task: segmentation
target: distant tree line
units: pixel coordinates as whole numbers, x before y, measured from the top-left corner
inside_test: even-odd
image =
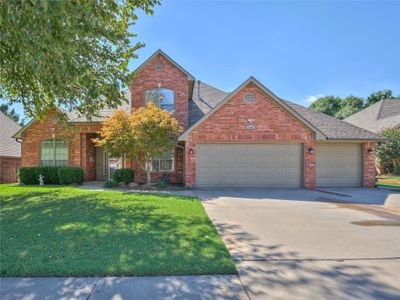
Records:
[[[0,111],[2,112],[17,123],[21,125],[22,126],[24,126],[24,119],[21,119],[18,113],[12,107],[12,110],[8,104],[0,104]]]
[[[341,98],[336,96],[328,96],[320,97],[309,106],[309,108],[318,111],[322,112],[329,115],[342,119],[346,118],[355,113],[381,100],[387,99],[400,99],[400,95],[396,98],[393,95],[392,91],[386,88],[385,90],[374,92],[369,95],[366,99],[359,97],[351,95],[345,98]]]

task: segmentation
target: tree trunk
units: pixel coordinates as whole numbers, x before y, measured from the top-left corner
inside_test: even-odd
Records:
[[[146,176],[147,176],[146,184],[147,188],[150,188],[151,184],[151,166],[152,162],[151,157],[147,156],[146,155],[145,159]]]
[[[146,184],[147,188],[150,188],[151,184],[151,173],[149,168],[147,171],[147,180]]]

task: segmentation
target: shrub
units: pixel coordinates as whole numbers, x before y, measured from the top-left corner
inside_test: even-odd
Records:
[[[160,189],[166,189],[168,186],[169,182],[169,178],[168,174],[163,174],[163,175],[159,180],[157,184],[157,187]]]
[[[78,167],[60,167],[58,170],[58,179],[60,184],[80,184],[83,182],[84,178],[84,170]]]
[[[107,180],[104,184],[103,187],[108,188],[113,188],[118,186],[118,182],[116,180],[112,179],[111,180]]]
[[[18,174],[20,182],[24,184],[39,184],[39,176],[42,175],[44,179],[44,184],[70,184],[75,183],[82,184],[84,177],[84,173],[82,169],[77,167],[54,167],[50,166],[46,167],[40,166],[33,167],[20,167]]]
[[[37,172],[39,171],[37,167],[21,167],[20,169],[19,167],[18,175],[20,183],[27,184],[27,185],[32,184],[38,184],[39,182],[39,175],[41,175]]]
[[[133,182],[134,178],[134,171],[131,169],[127,168],[123,168],[121,169],[117,169],[113,174],[113,180],[114,180],[118,183],[122,182],[126,184]]]
[[[36,167],[21,167],[19,170],[18,174],[20,182],[24,184],[39,184],[39,176],[42,175],[44,179],[44,183],[47,184],[58,184],[59,182],[57,172],[59,168],[60,167],[45,167],[40,166]]]

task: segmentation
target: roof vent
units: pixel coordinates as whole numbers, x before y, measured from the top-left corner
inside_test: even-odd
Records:
[[[244,97],[244,101],[247,103],[254,103],[256,99],[256,97],[254,93],[248,92],[249,93],[245,93]]]
[[[164,68],[164,64],[162,62],[158,62],[160,63],[157,63],[155,67],[157,71],[158,70],[162,70]]]

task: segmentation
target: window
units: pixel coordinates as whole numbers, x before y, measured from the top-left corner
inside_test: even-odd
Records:
[[[68,162],[68,143],[63,140],[46,140],[41,142],[41,166],[67,166]]]
[[[152,171],[155,172],[166,172],[173,171],[174,169],[174,150],[171,150],[160,156],[156,157],[153,158],[152,163]]]
[[[246,93],[245,92],[244,99],[247,104],[248,103],[254,103],[256,99],[256,98],[255,94],[254,94],[250,92]]]
[[[159,88],[160,89],[155,89],[146,91],[145,94],[145,101],[146,105],[149,101],[152,101],[161,108],[166,110],[170,112],[173,112],[174,108],[174,91],[169,89]]]

